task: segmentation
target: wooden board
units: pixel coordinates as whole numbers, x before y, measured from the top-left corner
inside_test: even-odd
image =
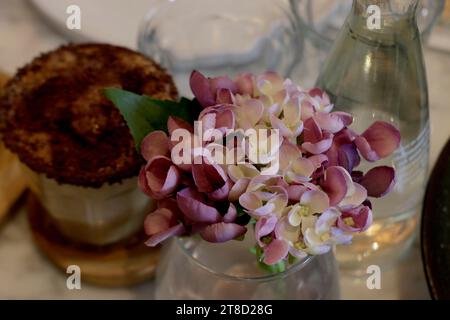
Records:
[[[81,268],[82,281],[102,286],[109,287],[132,286],[153,278],[159,258],[160,248],[149,248],[144,243],[147,238],[142,228],[134,235],[117,243],[101,247],[73,242],[60,233],[56,223],[43,208],[37,199],[30,192],[28,196],[27,207],[28,219],[35,244],[47,257],[53,263],[65,273],[69,265],[76,265]]]
[[[0,223],[6,216],[12,206],[17,200],[26,188],[26,181],[21,171],[20,164],[16,156],[7,150],[0,141]],[[4,84],[7,82],[8,78],[5,74],[0,71],[0,91]]]

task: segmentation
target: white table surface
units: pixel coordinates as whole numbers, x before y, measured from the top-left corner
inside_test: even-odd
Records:
[[[0,224],[0,298],[65,299],[152,299],[154,284],[152,281],[131,288],[108,289],[82,284],[82,289],[70,291],[66,287],[66,275],[59,272],[37,251],[32,242],[23,207]],[[46,25],[36,13],[30,8],[25,0],[0,0],[0,68],[12,74],[19,67],[41,52],[49,50],[67,41]],[[405,258],[388,270],[382,270],[382,290],[367,290],[364,279],[358,279],[345,275],[341,276],[342,298],[347,299],[430,299],[425,281],[418,242],[417,241]],[[426,50],[426,59],[428,74],[432,130],[431,139],[431,162],[434,163],[445,142],[450,136],[450,54]]]

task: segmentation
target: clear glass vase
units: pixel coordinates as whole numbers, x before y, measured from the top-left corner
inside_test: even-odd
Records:
[[[157,270],[155,298],[160,299],[185,299],[192,300],[196,299],[228,300],[261,299],[265,300],[284,299],[338,299],[340,294],[337,265],[332,251],[325,255],[306,258],[289,267],[284,272],[275,274],[268,274],[257,264],[255,255],[251,253],[249,249],[252,245],[251,240],[239,241],[233,241],[223,244],[211,244],[199,239],[190,237],[175,239],[165,248]],[[246,239],[252,238],[247,235]]]
[[[420,33],[417,25],[416,12],[419,0],[354,0],[352,9],[321,71],[317,85],[329,93],[337,109],[352,113],[355,117],[353,128],[358,132],[362,132],[376,120],[388,121],[400,129],[402,139],[400,148],[390,157],[375,164],[394,166],[396,170],[397,182],[393,192],[386,197],[373,200],[374,224],[365,234],[355,238],[351,246],[339,248],[337,252],[338,261],[345,267],[355,270],[364,270],[369,264],[379,264],[394,261],[407,249],[414,237],[420,211],[427,174],[429,151],[429,122],[427,82],[422,50]],[[380,28],[372,28],[367,22],[370,15],[367,9],[372,4],[379,5],[381,16]],[[374,165],[363,162],[362,167],[364,171]]]
[[[295,65],[302,59],[302,38],[297,36],[298,30],[289,0],[176,0],[149,0],[149,10],[141,24],[138,39],[139,51],[153,58],[168,70],[174,78],[180,95],[190,96],[189,77],[193,70],[197,70],[208,76],[227,75],[231,77],[244,72],[262,73],[268,70],[276,71],[284,76],[289,76]]]

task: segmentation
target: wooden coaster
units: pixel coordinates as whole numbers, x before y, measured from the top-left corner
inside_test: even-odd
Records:
[[[6,149],[0,140],[0,223],[4,217],[5,218],[12,206],[26,189],[26,181],[21,170],[20,163],[16,156]],[[0,71],[0,95],[2,86],[6,83],[9,77],[4,74]]]
[[[144,245],[146,237],[143,231],[121,242],[101,247],[79,243],[75,243],[69,240],[58,231],[55,221],[48,215],[34,195],[30,192],[27,203],[29,224],[36,243],[42,252],[59,268],[66,272],[68,266],[77,265],[81,269],[81,281],[108,287],[128,286],[140,283],[153,277],[159,257],[159,248],[152,249]]]
[[[0,88],[4,86],[9,79],[9,75],[8,77],[6,74],[1,71],[0,72]]]

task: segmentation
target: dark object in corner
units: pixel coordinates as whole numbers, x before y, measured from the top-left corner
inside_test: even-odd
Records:
[[[450,139],[441,154],[434,168],[428,184],[424,202],[421,233],[422,252],[424,267],[430,292],[433,299],[445,300],[450,299]]]

